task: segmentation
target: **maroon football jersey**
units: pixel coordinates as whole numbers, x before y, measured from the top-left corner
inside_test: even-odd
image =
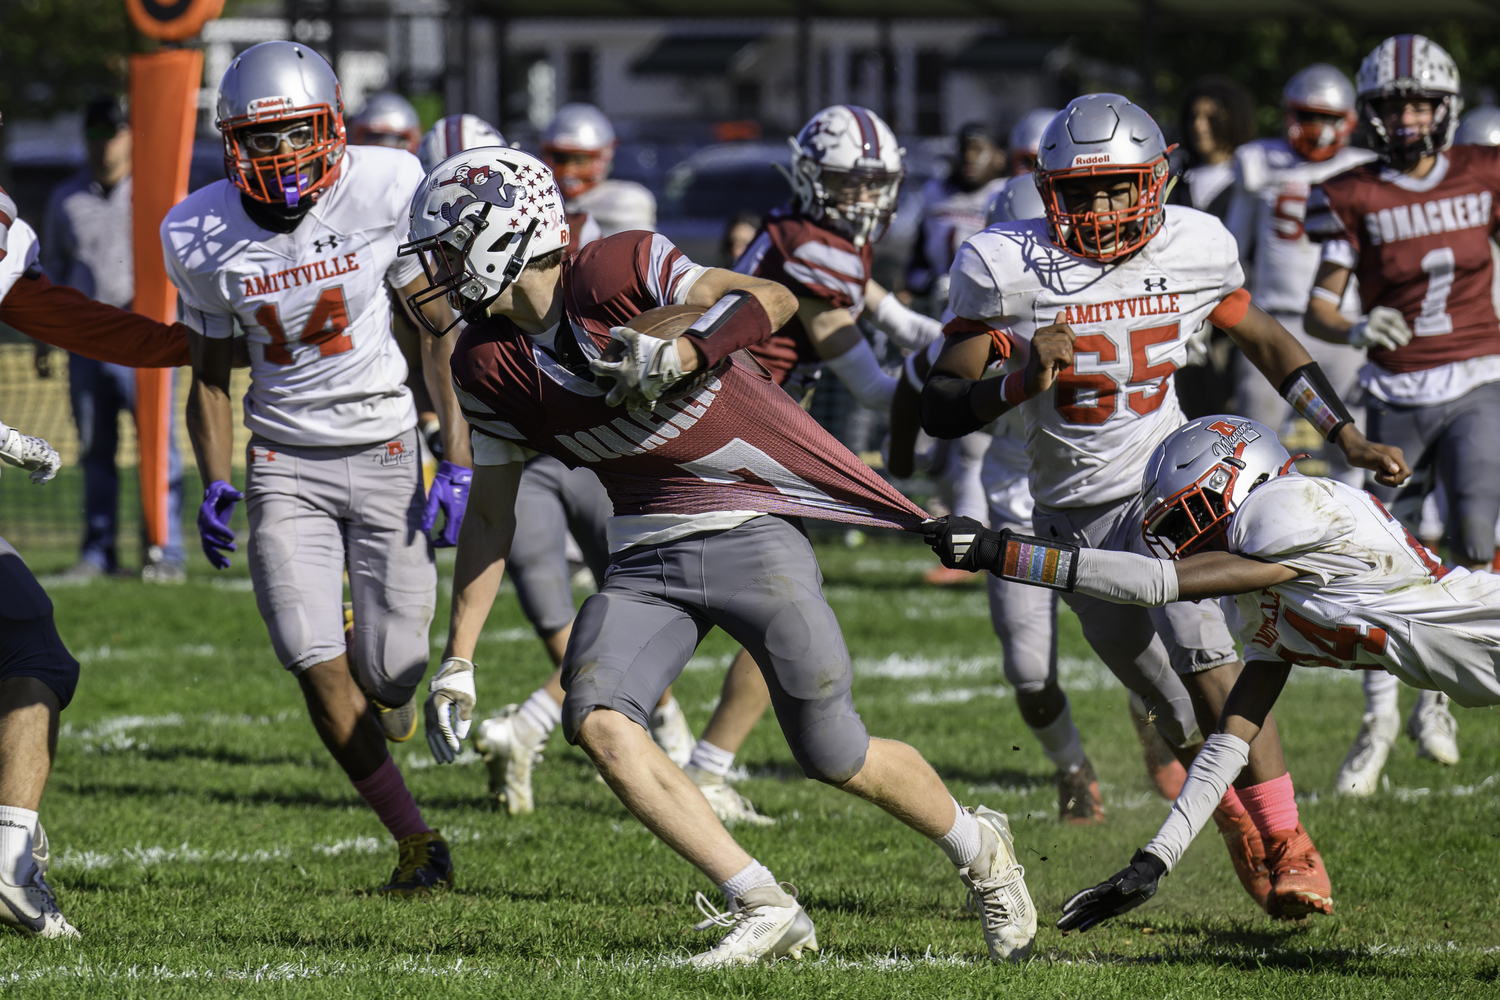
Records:
[[[831,307],[847,309],[855,319],[863,309],[865,284],[870,273],[873,249],[869,243],[858,249],[847,238],[812,221],[786,206],[772,210],[756,237],[733,267],[736,271],[780,282],[800,298],[825,300]],[[748,349],[770,371],[777,385],[784,383],[796,365],[821,361],[799,317],[795,316],[770,338]]]
[[[1494,195],[1500,188],[1500,147],[1455,146],[1441,155],[1432,173],[1421,181],[1386,179],[1394,174],[1380,162],[1361,165],[1321,184],[1328,203],[1359,259],[1355,270],[1365,313],[1377,305],[1400,310],[1415,335],[1410,342],[1397,350],[1370,349],[1369,358],[1388,370],[1399,373],[1426,369],[1484,355],[1500,354],[1500,328],[1492,300],[1492,265],[1489,240],[1500,222]]]
[[[750,510],[869,526],[914,529],[927,516],[834,439],[763,374],[736,358],[725,371],[691,395],[647,413],[608,405],[587,370],[587,361],[609,343],[608,330],[651,308],[672,303],[678,284],[694,266],[661,235],[631,230],[593,243],[562,263],[564,314],[551,349],[537,344],[505,317],[491,317],[468,326],[457,343],[452,360],[453,379],[466,416],[475,430],[555,457],[571,468],[591,468],[605,486],[617,515],[705,513]]]

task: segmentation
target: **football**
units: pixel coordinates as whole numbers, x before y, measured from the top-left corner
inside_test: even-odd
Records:
[[[702,307],[683,305],[669,305],[651,309],[637,315],[624,324],[629,329],[663,340],[674,340],[681,336],[706,310]],[[618,361],[622,355],[623,343],[613,340],[603,351],[601,356],[604,361]]]

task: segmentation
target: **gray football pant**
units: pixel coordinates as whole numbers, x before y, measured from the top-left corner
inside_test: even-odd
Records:
[[[1036,694],[1057,683],[1057,591],[1002,580],[994,574],[986,574],[989,604],[992,626],[1002,646],[1004,675],[1019,693]],[[1034,534],[1030,519],[1023,523],[1012,517],[1009,511],[992,504],[989,508],[989,526],[995,530],[1009,529],[1025,534]]]
[[[1200,672],[1237,661],[1238,657],[1220,606],[1214,601],[1178,602],[1150,610],[1070,593],[1063,597],[1079,618],[1085,638],[1103,662],[1126,687],[1140,696],[1154,713],[1157,730],[1171,745],[1188,747],[1201,739],[1191,699],[1179,675]],[[1062,509],[1037,506],[1033,518],[1037,536],[1076,543],[1084,547],[1142,552],[1140,502],[1138,496],[1098,505]]]
[[[424,497],[417,432],[411,429],[393,441],[361,446],[318,448],[283,445],[256,437],[248,449],[249,566],[258,606],[279,660],[295,674],[346,653],[342,607],[344,570],[348,571],[354,620],[351,660],[364,691],[387,706],[400,706],[412,697],[425,672],[429,655],[429,626],[435,608],[436,572],[432,547],[421,527]]]
[[[748,650],[762,669],[779,723],[796,760],[809,777],[832,783],[846,782],[862,768],[870,740],[851,699],[852,664],[837,621],[821,592],[822,578],[811,546],[797,525],[777,517],[761,516],[734,528],[616,554],[601,591],[586,599],[574,624],[563,665],[563,729],[569,741],[576,744],[580,727],[593,709],[612,709],[647,729],[650,712],[711,628],[718,626]]]
[[[1453,557],[1466,564],[1489,563],[1494,557],[1496,540],[1495,523],[1500,511],[1500,383],[1486,383],[1447,403],[1413,407],[1397,406],[1372,398],[1368,402],[1370,440],[1400,447],[1414,474],[1406,486],[1395,488],[1372,485],[1371,489],[1413,533],[1420,528],[1422,502],[1440,480],[1448,499],[1447,534]]]
[[[610,499],[594,473],[586,468],[570,469],[552,456],[538,455],[525,464],[516,500],[516,530],[506,568],[515,585],[522,610],[539,635],[545,639],[571,623],[575,614],[566,549],[567,535],[574,537],[596,582],[601,587],[609,561],[605,524],[613,512]]]

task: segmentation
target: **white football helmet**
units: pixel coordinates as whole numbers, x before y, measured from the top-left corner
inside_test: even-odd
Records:
[[[1009,178],[991,202],[987,210],[986,227],[999,223],[1041,218],[1045,216],[1045,207],[1033,178],[1029,173]]]
[[[369,96],[363,108],[349,120],[349,143],[356,145],[376,145],[415,151],[422,135],[419,114],[407,99],[394,92],[378,92]]]
[[[1284,449],[1275,432],[1263,424],[1240,416],[1216,415],[1193,420],[1172,433],[1151,453],[1143,479],[1143,536],[1149,548],[1160,557],[1176,559],[1198,551],[1226,530],[1229,518],[1248,494],[1267,480],[1292,472],[1295,459]]]
[[[337,177],[346,144],[340,88],[332,68],[314,49],[288,41],[266,41],[243,51],[231,62],[221,81],[217,103],[217,125],[222,135],[227,176],[233,185],[257,201],[295,208],[305,196],[315,200]],[[293,151],[284,155],[278,150],[289,145]],[[292,121],[302,127],[285,128]]]
[[[409,241],[400,247],[398,255],[418,254],[431,287],[406,299],[420,320],[436,335],[444,335],[461,321],[469,323],[485,315],[488,307],[533,260],[569,246],[570,230],[560,192],[550,170],[535,156],[514,148],[486,147],[460,152],[437,165],[417,191],[411,204]],[[445,295],[459,318],[439,331],[421,310],[421,306]]]
[[[607,116],[593,104],[571,103],[562,106],[543,132],[541,139],[542,157],[553,171],[559,186],[567,198],[575,198],[607,179],[618,142],[615,132]]]
[[[904,153],[888,125],[870,110],[852,105],[835,105],[817,113],[789,143],[793,151],[791,170],[776,164],[791,184],[800,212],[849,238],[856,248],[880,240],[893,217],[904,172],[902,161]]]
[[[1463,107],[1458,69],[1451,55],[1423,35],[1401,34],[1386,39],[1364,59],[1358,71],[1356,85],[1360,113],[1370,134],[1372,148],[1385,159],[1397,166],[1411,164],[1450,145]],[[1419,98],[1433,101],[1435,118],[1429,131],[1398,129],[1395,135],[1389,134],[1378,104],[1387,98]]]
[[[1014,173],[1019,174],[1028,173],[1035,169],[1042,137],[1047,127],[1058,113],[1056,108],[1037,108],[1024,115],[1013,127],[1009,136],[1009,153]]]
[[[1345,75],[1334,66],[1319,63],[1311,65],[1298,72],[1287,83],[1282,94],[1288,141],[1299,154],[1310,161],[1321,162],[1331,158],[1346,144],[1356,123],[1354,88]],[[1308,114],[1340,116],[1341,120],[1338,124],[1320,123],[1306,119]]]
[[[1500,146],[1500,109],[1486,104],[1472,109],[1463,116],[1455,132],[1454,145],[1469,145]]]
[[[504,147],[510,145],[496,128],[477,116],[470,114],[455,114],[440,119],[423,137],[417,149],[417,155],[425,171],[431,172],[438,163],[462,151],[480,147]]]

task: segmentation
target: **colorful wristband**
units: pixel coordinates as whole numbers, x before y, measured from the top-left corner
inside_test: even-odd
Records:
[[[1279,388],[1280,394],[1299,415],[1309,421],[1325,440],[1332,440],[1344,426],[1353,422],[1352,417],[1315,361],[1297,369],[1287,376]]]
[[[1002,532],[1000,566],[994,571],[1001,579],[1068,592],[1073,591],[1077,573],[1078,545],[1014,533],[1008,529]]]

